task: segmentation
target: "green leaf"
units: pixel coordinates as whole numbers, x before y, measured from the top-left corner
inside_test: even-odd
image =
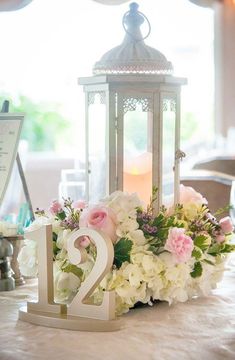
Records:
[[[194,264],[194,268],[192,272],[190,273],[193,278],[196,278],[201,276],[202,274],[202,266],[200,262],[197,262]]]
[[[156,249],[155,246],[151,245],[150,245],[148,249],[148,251],[150,251],[154,253],[155,249]]]
[[[56,241],[57,241],[57,237],[58,237],[56,233],[54,231],[53,234],[53,254],[55,257],[60,250],[57,246]]]
[[[207,253],[213,256],[215,256],[220,253],[222,248],[223,248],[223,245],[218,243],[213,245],[208,249]]]
[[[121,238],[114,246],[114,265],[116,265],[118,269],[119,268],[121,267],[122,263],[126,261],[130,262],[130,253],[133,245],[132,241],[126,238]]]
[[[71,273],[70,272],[74,274],[74,275],[78,277],[82,280],[83,272],[82,270],[75,265],[71,264],[68,264],[66,267],[62,268],[62,272],[63,271],[67,273]]]
[[[65,211],[62,210],[62,211],[56,214],[56,217],[60,220],[64,220],[66,218],[66,214]]]
[[[56,243],[58,236],[54,231],[53,234],[53,241],[55,241]]]
[[[165,242],[168,236],[169,229],[168,228],[166,229],[161,228],[163,229],[159,229],[157,233],[158,238],[160,239],[163,245],[164,245]]]
[[[199,235],[195,237],[194,241],[194,245],[196,246],[202,250],[206,250],[207,249],[209,245],[207,241],[208,238],[204,235]]]
[[[153,223],[153,225],[158,227],[159,226],[160,226],[165,219],[164,215],[160,213],[154,220]]]
[[[235,251],[235,245],[229,244],[224,244],[223,248],[221,249],[221,253],[229,253]]]
[[[57,246],[55,241],[53,241],[53,253],[55,257],[60,250]]]
[[[230,212],[228,211],[234,209],[234,206],[232,205],[227,205],[223,207],[218,209],[217,210],[213,215],[216,217],[219,215],[221,215],[226,212]]]
[[[207,264],[215,266],[214,265],[216,264],[211,261],[207,259],[204,259],[203,262],[207,263]]]
[[[192,252],[192,256],[197,260],[199,260],[201,258],[202,254],[202,250],[200,248],[196,247],[195,247]]]
[[[223,243],[217,243],[219,244],[215,244],[208,249],[208,254],[215,256],[222,253],[229,253],[235,251],[235,245],[231,244]]]
[[[167,227],[169,227],[169,228],[174,226],[175,224],[175,219],[172,217],[170,217],[167,221]]]

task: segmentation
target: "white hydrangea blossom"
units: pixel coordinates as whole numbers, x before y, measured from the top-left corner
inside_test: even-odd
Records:
[[[35,241],[29,240],[25,240],[25,244],[22,248],[18,256],[18,260],[20,272],[25,276],[33,277],[37,276],[38,272],[37,248],[37,244]]]
[[[191,277],[188,282],[187,285],[187,291],[189,295],[189,298],[192,298],[194,296],[208,296],[208,295],[211,291],[212,290],[216,288],[219,281],[220,282],[221,281],[224,273],[225,267],[225,263],[226,257],[222,258],[216,258],[208,254],[205,258],[216,265],[212,265],[204,262],[202,266],[202,275],[199,277],[194,279]]]
[[[117,219],[117,226],[116,233],[120,238],[127,236],[130,232],[135,239],[135,234],[140,240],[140,233],[134,234],[134,233],[138,228],[139,226],[136,219],[137,208],[143,205],[136,193],[130,194],[121,191],[117,191],[102,200],[105,205],[111,208],[115,212]]]
[[[146,237],[145,239],[144,234],[142,230],[138,229],[137,230],[131,231],[128,233],[128,237],[135,245],[140,246],[146,244],[147,242]]]
[[[56,246],[60,249],[65,249],[67,252],[67,243],[68,239],[71,234],[71,230],[67,229],[62,229],[61,231],[61,227],[57,234]],[[54,228],[53,229],[54,231]]]
[[[70,272],[69,273],[65,272],[62,271],[59,265],[59,262],[54,262],[53,264],[54,278],[54,290],[55,302],[64,303],[70,302],[77,292],[79,287],[81,283],[80,279],[77,276]]]
[[[25,232],[25,236],[24,245],[19,253],[18,258],[19,267],[22,274],[22,275],[26,276],[33,277],[37,276],[38,272],[37,248],[38,246],[37,242],[33,240],[29,239],[27,239],[27,232],[33,231],[39,229],[41,226],[46,225],[52,224],[53,220],[52,218],[49,218],[45,216],[39,216],[32,222]]]

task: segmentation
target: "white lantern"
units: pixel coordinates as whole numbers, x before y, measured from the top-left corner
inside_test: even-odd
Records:
[[[102,197],[116,190],[120,190],[138,193],[141,199],[148,203],[153,186],[158,188],[158,198],[156,204],[157,209],[165,202],[167,197],[173,194],[175,203],[179,201],[179,161],[183,154],[180,150],[179,144],[180,138],[180,99],[181,85],[186,83],[186,79],[172,76],[173,69],[171,64],[162,53],[155,49],[146,45],[140,31],[140,27],[146,19],[149,27],[150,34],[150,25],[146,17],[138,11],[138,4],[132,3],[129,11],[123,16],[123,24],[126,34],[123,43],[104,54],[100,61],[96,63],[93,70],[94,77],[79,78],[79,83],[83,85],[86,98],[86,149],[87,181],[87,194],[89,201],[96,202]]]

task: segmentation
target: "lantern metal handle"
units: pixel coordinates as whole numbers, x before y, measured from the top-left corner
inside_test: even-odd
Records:
[[[122,23],[124,29],[126,33],[132,37],[132,39],[136,41],[136,42],[145,40],[150,34],[151,32],[151,26],[149,21],[147,17],[142,12],[138,11],[139,4],[135,3],[135,2],[130,4],[130,10],[126,12],[123,16]],[[140,30],[140,26],[142,25],[145,19],[147,23],[149,28],[146,36],[143,37]],[[132,31],[127,30],[131,27]],[[139,35],[140,33],[141,37]]]

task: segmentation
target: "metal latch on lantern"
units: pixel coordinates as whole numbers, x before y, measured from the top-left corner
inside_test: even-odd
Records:
[[[180,161],[184,160],[182,159],[186,157],[186,153],[179,149],[175,152],[175,160],[182,160]]]

